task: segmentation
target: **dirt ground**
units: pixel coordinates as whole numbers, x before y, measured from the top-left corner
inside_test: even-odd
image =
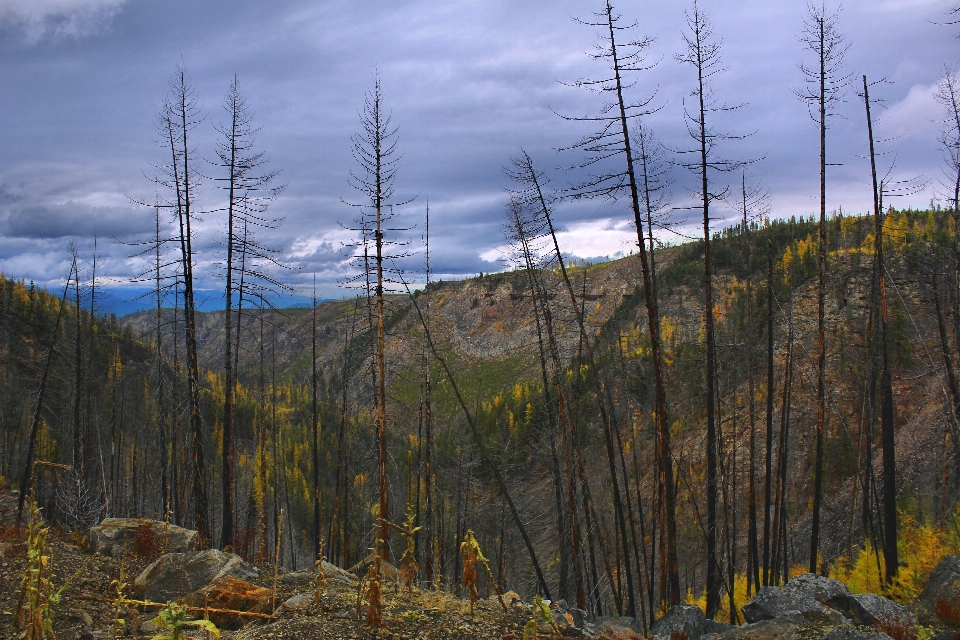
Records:
[[[299,593],[313,594],[315,585],[308,575],[291,573],[278,583],[276,619],[253,621],[240,630],[224,630],[221,637],[239,640],[280,639],[357,639],[375,638],[447,640],[499,639],[508,634],[522,635],[523,626],[530,618],[529,608],[521,604],[511,605],[505,613],[498,600],[480,600],[471,616],[468,601],[438,592],[400,592],[391,582],[384,585],[383,628],[374,634],[365,624],[366,604],[359,608],[364,620],[358,620],[356,583],[349,584],[343,579],[328,579],[320,602],[309,601],[295,609],[287,609],[280,604]],[[112,601],[116,598],[116,579],[131,584],[135,578],[154,558],[135,556],[115,558],[91,554],[84,547],[52,528],[45,545],[49,563],[45,572],[56,589],[63,588],[60,603],[55,607],[54,632],[59,640],[72,640],[110,637],[117,615]],[[25,537],[8,528],[0,539],[0,637],[12,640],[20,635],[15,613],[21,591],[20,587],[27,563]],[[157,614],[124,606],[120,616],[124,621],[121,637],[150,638],[159,632],[149,623]],[[272,589],[272,567],[262,567],[260,585]],[[193,632],[186,637],[203,638],[205,632]]]

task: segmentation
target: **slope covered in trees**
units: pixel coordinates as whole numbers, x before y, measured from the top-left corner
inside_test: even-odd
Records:
[[[385,295],[385,338],[389,522],[401,524],[409,508],[418,525],[416,552],[422,584],[460,590],[459,541],[472,528],[503,587],[528,595],[540,589],[531,558],[510,519],[493,467],[501,474],[522,518],[552,596],[583,597],[584,607],[599,612],[625,610],[629,562],[637,607],[647,619],[660,608],[665,593],[664,534],[653,416],[654,392],[637,256],[569,268],[596,361],[590,368],[559,272],[537,270],[542,289],[535,302],[525,269],[456,282],[435,282],[414,295],[419,308],[429,307],[431,336],[453,379],[430,353],[413,301],[404,295]],[[753,571],[748,532],[750,469],[759,513],[770,503],[770,523],[759,518],[758,557],[770,583],[809,561],[817,414],[816,388],[817,224],[803,218],[729,228],[712,236],[717,329],[718,553],[723,585],[738,584]],[[88,462],[84,479],[102,514],[164,518],[161,473],[166,463],[171,522],[192,523],[184,365],[173,332],[183,332],[182,313],[167,309],[162,316],[163,367],[153,362],[156,314],[144,312],[117,320],[80,314],[84,358],[83,411]],[[956,300],[943,284],[943,268],[952,264],[956,225],[945,211],[889,211],[885,217],[889,349],[897,442],[898,504],[902,518],[936,527],[953,526],[958,488],[951,390],[944,362],[956,363]],[[311,309],[291,309],[245,314],[236,393],[235,551],[252,559],[269,560],[282,530],[281,559],[288,568],[312,567],[313,463],[311,452]],[[821,553],[817,567],[842,572],[862,548],[881,549],[881,469],[876,354],[869,349],[874,225],[870,216],[828,219],[826,414]],[[361,300],[321,302],[317,315],[320,504],[326,557],[347,568],[364,559],[372,542],[379,500],[372,342],[377,335]],[[683,592],[699,596],[705,585],[705,453],[702,309],[702,242],[691,242],[657,252],[665,386],[670,400],[680,584]],[[3,476],[16,486],[41,362],[56,321],[59,298],[4,279],[2,303],[4,342]],[[70,464],[75,328],[67,322],[53,361],[37,459]],[[196,313],[206,451],[218,452],[224,397],[222,369],[223,313]],[[602,383],[629,540],[623,545],[613,514],[613,488],[593,389],[594,376]],[[549,311],[563,373],[561,385],[545,395],[538,354],[537,315]],[[768,250],[772,248],[773,377],[770,492],[765,492]],[[38,496],[70,528],[65,501],[38,472]],[[157,371],[165,375],[167,449],[159,449]],[[491,466],[484,464],[451,383],[460,391]],[[547,401],[557,403],[560,391],[567,432],[551,427]],[[571,481],[575,505],[567,527],[557,524],[557,491],[564,512]],[[561,550],[576,530],[579,553],[560,564]],[[427,527],[425,472],[429,446],[432,507]],[[213,505],[209,515],[216,540],[223,515]],[[397,532],[389,540],[398,558],[405,544]],[[220,505],[217,482],[211,484],[208,504]],[[754,401],[749,400],[749,367],[755,372]],[[219,455],[207,472],[219,479]],[[425,384],[428,369],[432,383],[428,408]],[[753,299],[748,305],[746,281],[750,275]],[[748,308],[761,318],[747,324]],[[574,472],[562,471],[569,456]],[[481,593],[491,587],[481,575]]]

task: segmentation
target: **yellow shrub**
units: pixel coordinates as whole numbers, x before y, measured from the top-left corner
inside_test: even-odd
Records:
[[[831,569],[831,576],[845,583],[855,593],[879,593],[905,604],[911,602],[923,589],[932,571],[946,555],[959,552],[960,545],[955,528],[946,530],[927,524],[920,524],[914,517],[900,513],[900,538],[898,544],[898,554],[901,567],[897,577],[891,585],[884,585],[885,565],[883,555],[867,541],[862,549],[852,561],[849,557],[841,558]]]

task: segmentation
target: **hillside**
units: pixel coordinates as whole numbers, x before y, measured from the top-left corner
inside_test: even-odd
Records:
[[[774,446],[778,447],[789,324],[793,327],[793,362],[788,437],[787,535],[791,562],[803,566],[809,529],[816,371],[815,360],[816,310],[814,224],[800,220],[757,228],[752,272],[747,270],[745,239],[733,230],[717,236],[715,245],[721,433],[727,513],[737,513],[746,500],[749,451],[749,399],[745,359],[751,352],[755,371],[756,461],[762,464],[766,371],[764,318],[755,323],[753,338],[745,332],[746,277],[752,275],[755,312],[766,313],[766,239],[772,241],[775,254],[775,353]],[[429,316],[434,339],[453,368],[456,384],[470,400],[488,452],[497,452],[522,512],[529,514],[535,544],[548,559],[559,553],[550,507],[551,485],[549,434],[544,423],[536,329],[529,283],[523,270],[452,282],[435,282],[417,294],[417,303]],[[887,263],[896,414],[899,493],[903,509],[923,521],[942,518],[954,500],[955,481],[942,481],[954,462],[944,458],[949,416],[930,277],[947,244],[948,218],[938,216],[926,237],[922,229],[935,218],[926,212],[904,212],[902,234],[896,237]],[[826,300],[828,414],[823,563],[825,567],[856,549],[864,537],[858,481],[865,459],[865,424],[871,416],[865,401],[865,342],[872,266],[868,218],[834,220]],[[703,543],[695,506],[702,498],[703,449],[702,342],[702,270],[699,243],[689,243],[657,253],[662,321],[666,344],[668,397],[676,439],[674,455],[679,464],[681,544],[693,561],[683,572],[684,589],[701,589]],[[636,255],[618,261],[572,269],[571,278],[598,344],[621,435],[642,505],[655,493],[647,461],[652,456],[646,323]],[[350,407],[351,419],[344,423],[350,473],[362,481],[353,500],[372,500],[368,456],[371,359],[366,311],[351,301],[335,301],[317,307],[318,361],[324,377],[325,475],[336,468],[340,406]],[[450,387],[435,362],[431,366],[437,478],[446,509],[448,546],[461,526],[472,526],[492,546],[505,534],[504,552],[522,591],[532,578],[522,553],[509,523],[501,528],[502,505],[492,479],[482,467]],[[418,316],[405,295],[388,296],[387,378],[395,521],[408,498],[408,473],[420,478],[423,465],[423,376],[426,348]],[[264,313],[264,353],[267,383],[272,379],[275,348],[277,378],[300,389],[300,401],[309,382],[311,343],[310,310],[296,309]],[[562,359],[574,363],[582,350],[567,292],[556,269],[543,273]],[[597,419],[586,373],[580,383],[569,377],[578,413],[580,446],[589,477],[604,474],[603,449],[594,439]],[[201,361],[211,371],[222,370],[222,313],[201,314]],[[241,378],[254,395],[259,375],[259,314],[245,318]],[[155,321],[149,312],[122,319],[140,333],[147,333]],[[596,504],[610,504],[609,486],[601,480],[592,488]],[[724,516],[739,532],[737,546],[745,545],[746,523]],[[369,514],[355,523],[350,539],[370,529]],[[880,477],[877,431],[873,436],[875,476]],[[341,393],[346,375],[346,405]]]
[[[385,327],[389,522],[419,521],[414,543],[421,583],[461,592],[460,540],[473,529],[497,582],[527,601],[538,591],[576,603],[591,616],[627,612],[632,572],[642,617],[654,618],[663,577],[663,512],[653,425],[650,341],[636,255],[607,263],[572,266],[568,272],[577,305],[583,312],[591,349],[581,337],[566,285],[555,265],[536,273],[545,295],[533,297],[529,272],[519,270],[454,282],[432,282],[412,299],[398,293],[387,296]],[[718,396],[720,561],[740,603],[746,602],[751,488],[762,528],[766,493],[768,281],[773,298],[773,390],[770,417],[770,560],[776,583],[809,562],[816,406],[816,248],[812,221],[790,219],[724,231],[713,238]],[[182,345],[183,313],[163,310],[161,366],[155,359],[156,312],[95,319],[64,306],[38,431],[36,459],[70,465],[78,423],[83,466],[74,493],[56,490],[56,470],[37,473],[37,497],[53,521],[66,530],[79,532],[104,515],[163,518],[162,497],[168,495],[170,522],[191,526],[197,464],[193,462]],[[960,546],[952,533],[957,504],[958,470],[946,361],[956,363],[957,294],[944,273],[953,262],[954,223],[944,212],[890,212],[887,217],[886,302],[897,461],[897,485],[904,579],[887,592],[903,601],[915,596],[938,558]],[[262,565],[279,553],[286,571],[310,568],[314,496],[311,309],[244,312],[236,412],[235,552]],[[865,348],[875,329],[869,313],[875,299],[870,219],[853,217],[831,221],[827,290],[825,485],[819,567],[875,592],[881,588],[869,566],[879,539],[882,480],[876,353]],[[378,512],[374,366],[370,311],[360,300],[323,302],[317,309],[318,511],[328,559],[350,568],[368,556]],[[702,243],[693,242],[657,251],[657,282],[675,486],[680,587],[696,601],[704,586],[705,424]],[[59,299],[4,279],[0,307],[5,345],[3,483],[17,487],[32,423],[32,400],[59,311]],[[222,517],[223,314],[198,314],[203,462],[213,541]],[[542,377],[554,366],[540,346],[548,331],[556,342],[559,379]],[[430,353],[414,300],[430,327],[436,354]],[[570,520],[557,515],[573,512],[577,547],[568,544]],[[398,556],[404,545],[398,524],[390,545]],[[479,576],[480,597],[492,595],[490,579]]]

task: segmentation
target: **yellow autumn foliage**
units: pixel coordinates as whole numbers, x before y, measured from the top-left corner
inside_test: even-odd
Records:
[[[830,576],[845,583],[855,593],[876,593],[885,595],[904,604],[908,604],[921,592],[934,568],[945,556],[960,552],[960,542],[956,527],[941,528],[928,524],[920,524],[914,517],[901,513],[900,532],[898,552],[901,569],[893,585],[883,585],[885,566],[883,555],[867,541],[855,558],[845,557],[840,559],[831,567]]]

